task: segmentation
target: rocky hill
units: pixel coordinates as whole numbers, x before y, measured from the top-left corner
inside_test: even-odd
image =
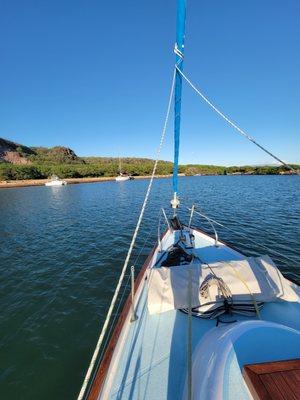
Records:
[[[50,148],[40,147],[29,147],[1,138],[0,139],[0,162],[15,164],[33,164],[31,163],[40,164],[85,164],[85,161],[76,155],[72,149],[60,146]]]
[[[0,139],[0,162],[5,162],[15,164],[27,164],[31,163],[30,158],[30,156],[35,155],[34,151],[30,148],[8,140],[1,138]]]
[[[85,164],[85,162],[82,158],[78,157],[72,149],[65,147],[60,146],[56,146],[51,148],[37,147],[31,147],[35,154],[30,156],[30,160],[35,163],[48,164]]]

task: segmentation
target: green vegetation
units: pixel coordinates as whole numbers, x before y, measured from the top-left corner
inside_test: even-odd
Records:
[[[225,174],[229,175],[232,174],[236,174],[257,175],[275,175],[289,173],[293,174],[290,170],[283,166],[233,166],[231,167],[227,167],[225,170]],[[299,170],[299,165],[295,164],[290,164],[290,165],[295,171]]]
[[[60,146],[57,146],[52,148],[36,147],[32,147],[33,153],[28,158],[32,163],[39,164],[48,164],[52,165],[67,164],[83,164],[86,162],[82,158],[78,157],[74,152],[74,151],[68,148]]]
[[[180,166],[180,172],[184,173],[186,176],[203,175],[222,175],[226,174],[226,167],[210,165],[206,165],[188,164],[189,165]]]
[[[62,178],[108,177],[115,176],[118,174],[118,167],[119,163],[118,158],[102,157],[79,157],[69,148],[58,146],[52,148],[36,147],[28,147],[0,138],[0,180],[6,181],[13,180],[38,179],[47,178],[54,174]],[[188,164],[179,166],[179,172],[187,176],[200,175],[215,175],[248,174],[258,175],[277,174],[286,172],[285,167],[271,166],[244,166],[240,167],[236,166],[228,167],[209,165]],[[151,174],[154,164],[154,160],[142,158],[122,158],[122,172],[134,176],[146,176]],[[160,161],[157,168],[157,175],[168,175],[172,174],[173,163],[166,161]],[[294,165],[294,169],[299,169],[299,165]]]
[[[152,173],[154,162],[154,160],[142,158],[122,158],[122,172],[134,176],[140,176],[149,175]],[[85,157],[83,159],[88,167],[93,167],[98,166],[103,172],[103,176],[114,176],[118,174],[119,168],[119,161],[117,158],[99,157]],[[167,175],[172,173],[173,163],[165,161],[159,161],[157,168],[157,175]]]
[[[45,176],[42,176],[39,170],[36,166],[28,165],[17,165],[5,163],[0,163],[0,181],[16,180],[37,179],[43,178]]]
[[[118,172],[118,160],[113,158],[111,159],[99,159],[86,161],[84,163],[64,164],[41,164],[35,163],[24,165],[17,165],[9,163],[0,163],[0,180],[13,180],[36,179],[49,178],[53,173],[61,178],[107,177],[116,176]],[[278,174],[287,170],[283,167],[271,166],[249,167],[251,166],[241,167],[230,167],[198,165],[181,165],[179,169],[180,173],[190,176],[199,174],[204,175],[252,174],[255,175],[265,175]],[[122,166],[123,172],[135,176],[151,175],[154,161],[146,159],[131,159],[130,158],[122,160]],[[172,162],[161,161],[158,165],[157,175],[168,175],[172,173]]]
[[[17,165],[9,163],[0,163],[0,180],[40,179],[47,178],[54,174],[62,178],[73,178],[96,177],[107,177],[116,176],[118,173],[118,159],[113,158],[111,159],[102,159],[98,158],[97,160],[83,162],[81,163],[65,164],[45,163],[34,163],[23,165]],[[153,160],[144,159],[128,159],[130,158],[122,160],[122,168],[123,172],[133,176],[137,176],[150,175],[152,171],[154,162]],[[158,165],[157,174],[162,175],[167,175],[172,173],[172,163],[170,162],[161,161]]]

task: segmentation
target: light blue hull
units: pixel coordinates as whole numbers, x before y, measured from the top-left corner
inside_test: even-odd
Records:
[[[300,358],[300,306],[298,302],[277,301],[273,303],[266,303],[261,312],[261,322],[255,317],[234,316],[236,323],[216,325],[216,320],[192,319],[193,377],[193,399],[222,399],[239,400],[252,398],[242,377],[242,368],[244,364],[296,358]],[[147,295],[148,287],[147,280],[143,279],[137,294],[136,311],[139,319],[130,323],[130,314],[125,323],[107,373],[105,382],[99,398],[104,399],[116,399],[173,400],[186,398],[187,356],[187,331],[188,316],[180,311],[173,310],[161,314],[149,315],[147,304]],[[213,239],[201,232],[195,230],[195,252],[203,262],[211,263],[218,261],[240,260],[246,257],[223,244],[216,247]],[[162,242],[162,250],[165,250],[177,240],[179,232],[168,231]],[[161,254],[157,249],[148,268],[160,266],[155,264]],[[279,329],[273,323],[285,325]],[[297,292],[297,287],[293,286]]]

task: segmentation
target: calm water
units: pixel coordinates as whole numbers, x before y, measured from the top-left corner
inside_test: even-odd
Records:
[[[0,321],[1,342],[0,351],[0,397],[7,399],[74,399],[79,390],[104,317],[118,277],[138,215],[148,180],[137,180],[118,184],[114,182],[74,185],[58,188],[40,187],[13,189],[0,189],[0,275],[1,281],[0,302],[1,306]],[[294,279],[300,279],[300,176],[220,176],[181,178],[180,185],[186,207],[195,202],[211,217],[254,240],[296,260],[295,264],[280,257],[273,257],[285,274]],[[156,239],[158,211],[161,206],[168,208],[171,192],[171,180],[164,179],[155,181],[154,188],[141,232],[139,244],[145,246],[136,264],[140,266]],[[249,255],[267,252],[257,245],[251,244],[236,233],[220,229],[218,235]],[[182,220],[186,219],[186,211],[182,206]],[[133,260],[140,252],[137,247]],[[195,223],[202,225],[202,221],[195,219]]]

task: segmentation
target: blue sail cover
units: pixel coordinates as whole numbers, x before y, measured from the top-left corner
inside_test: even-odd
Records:
[[[174,156],[173,179],[173,189],[174,193],[178,194],[178,173],[179,151],[180,134],[181,116],[181,105],[182,83],[182,77],[180,73],[176,69],[175,92],[175,106],[174,113],[175,117],[174,124]],[[176,60],[176,66],[181,70],[183,70],[184,46],[185,31],[186,9],[186,0],[177,0],[177,23],[176,42],[175,46]]]

